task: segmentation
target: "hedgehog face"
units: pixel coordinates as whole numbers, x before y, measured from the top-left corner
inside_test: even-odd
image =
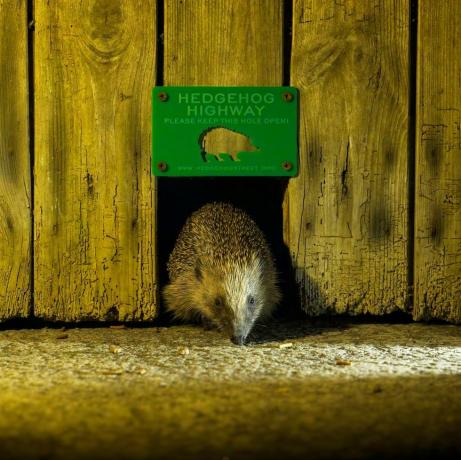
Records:
[[[225,276],[224,281],[226,296],[229,306],[233,313],[232,334],[231,340],[236,344],[243,345],[260,315],[264,307],[265,299],[263,293],[262,267],[260,261],[254,259],[251,263],[241,266],[239,264]]]
[[[249,263],[236,263],[221,270],[206,268],[200,265],[195,270],[196,280],[201,283],[204,289],[197,289],[197,294],[201,296],[196,302],[200,307],[201,314],[205,316],[219,329],[227,333],[235,344],[243,345],[262,311],[266,300],[263,294],[261,261],[254,260]]]

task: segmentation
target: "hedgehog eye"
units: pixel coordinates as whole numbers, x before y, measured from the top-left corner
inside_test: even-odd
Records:
[[[215,307],[219,308],[223,306],[223,299],[220,297],[216,297],[214,303]]]
[[[248,296],[248,304],[253,306],[255,304],[255,300],[253,296]]]

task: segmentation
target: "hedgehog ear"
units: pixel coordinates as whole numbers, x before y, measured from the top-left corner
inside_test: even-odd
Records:
[[[196,262],[195,268],[194,271],[196,278],[198,281],[202,281],[203,277],[202,272],[202,265],[200,260],[198,259]]]

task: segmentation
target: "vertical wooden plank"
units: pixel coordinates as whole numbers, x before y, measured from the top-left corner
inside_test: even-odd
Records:
[[[282,81],[282,0],[237,0],[233,1],[223,0],[165,0],[165,44],[164,79],[166,85],[279,85]]]
[[[419,2],[418,41],[418,64],[416,150],[416,191],[415,212],[416,216],[415,241],[415,298],[414,319],[436,318],[461,323],[461,58],[461,38],[460,31],[461,3],[457,0],[447,0],[436,2],[423,0]]]
[[[30,252],[31,244],[30,164],[29,157],[28,98],[27,1],[0,0],[0,320],[12,317],[23,317],[28,315],[31,295],[31,256]]]
[[[328,312],[357,314],[364,313],[382,314],[405,308],[407,301],[407,209],[408,203],[407,168],[408,68],[409,1],[363,0],[352,1],[294,0],[291,81],[301,91],[300,150],[301,172],[299,177],[290,182],[287,209],[289,224],[285,234],[296,270],[296,276],[305,310],[314,315]]]
[[[168,85],[251,86],[277,86],[282,84],[283,72],[283,0],[165,0],[164,83]],[[161,260],[166,261],[178,234],[188,215],[206,202],[213,201],[229,201],[249,212],[265,233],[279,265],[282,258],[277,252],[282,243],[281,228],[281,204],[283,183],[275,184],[273,179],[256,181],[251,178],[232,178],[200,178],[181,180],[159,180],[159,212],[162,237]],[[168,212],[173,207],[174,213]]]
[[[154,183],[150,173],[151,130],[150,99],[151,89],[155,82],[156,50],[156,0],[84,0],[80,2],[35,2],[36,37],[35,56],[35,148],[35,313],[40,317],[65,320],[101,319],[114,320],[152,319],[156,306],[155,227]]]

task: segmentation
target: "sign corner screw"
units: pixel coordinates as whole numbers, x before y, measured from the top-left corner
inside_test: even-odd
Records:
[[[282,164],[282,168],[286,171],[290,171],[293,167],[292,163],[288,161],[284,161]]]
[[[167,171],[168,167],[168,164],[166,162],[160,161],[162,162],[157,163],[157,167],[159,171],[163,172]]]
[[[282,95],[283,99],[285,102],[289,102],[293,101],[294,97],[292,93],[288,92],[284,92]]]
[[[158,93],[158,99],[162,102],[166,102],[168,99],[168,94],[165,92],[163,91]]]

